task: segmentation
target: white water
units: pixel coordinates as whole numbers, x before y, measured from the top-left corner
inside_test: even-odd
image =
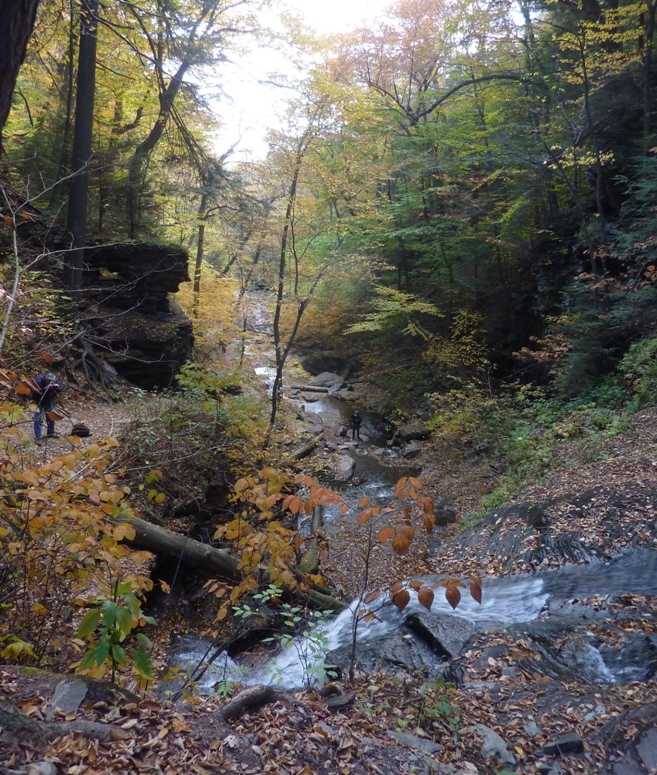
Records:
[[[539,577],[509,577],[487,580],[484,585],[482,605],[475,602],[464,588],[459,606],[454,611],[445,599],[442,587],[436,590],[431,615],[471,621],[480,630],[495,629],[536,620],[551,599],[564,599],[574,596],[575,589],[582,595],[598,593],[600,589],[612,590],[608,571],[603,568],[577,566],[564,573],[562,568],[545,580]],[[349,608],[329,622],[319,625],[309,638],[300,637],[264,665],[245,667],[248,657],[240,657],[239,664],[226,655],[219,657],[203,677],[200,691],[210,691],[221,681],[239,682],[248,685],[265,683],[294,688],[322,681],[321,669],[327,654],[351,643],[354,618],[362,606],[357,600]],[[387,597],[382,597],[368,606],[377,616],[368,622],[359,621],[357,644],[376,648],[377,641],[401,628],[408,616],[427,617],[427,612],[418,602],[416,593],[411,592],[411,601],[401,615]],[[609,668],[600,653],[593,645],[583,644],[580,652],[569,654],[570,658],[592,682],[612,683],[633,670],[641,672],[641,668]],[[335,399],[322,396],[318,401],[302,404],[304,411],[319,415],[333,427],[346,426],[350,410],[346,413]],[[353,490],[352,495],[367,495],[383,501],[390,496],[390,488],[378,471],[363,470],[365,482]],[[194,668],[206,652],[207,644],[187,640],[187,646],[176,655],[174,662]],[[652,562],[639,574],[633,572],[621,574],[622,582],[617,591],[631,591],[633,586],[626,581],[629,576],[640,582],[638,592],[648,593],[645,578],[657,562]],[[276,371],[268,366],[257,366],[254,371],[271,390]],[[325,509],[324,519],[328,522],[342,515],[338,507]],[[560,585],[566,585],[575,575],[577,580],[569,594]],[[357,462],[368,461],[367,456],[357,455]],[[580,584],[590,575],[588,587]],[[436,578],[422,580],[432,584]],[[651,575],[657,585],[657,573]],[[596,576],[602,570],[602,579]]]
[[[249,670],[223,654],[205,674],[199,687],[201,691],[211,691],[218,681],[227,680],[248,685],[271,684],[286,688],[296,688],[323,681],[321,668],[328,653],[351,642],[355,614],[365,607],[358,601],[354,601],[351,606],[331,621],[319,624],[307,638],[299,637],[265,665]],[[431,614],[459,618],[475,623],[479,629],[492,629],[533,620],[537,618],[546,605],[549,595],[543,592],[543,581],[538,578],[506,578],[492,581],[485,585],[481,605],[471,598],[468,590],[463,590],[461,602],[454,611],[446,600],[441,587],[436,592]],[[416,593],[411,590],[411,600],[401,615],[386,594],[365,608],[377,615],[367,623],[362,617],[358,624],[357,644],[372,644],[402,626],[406,618],[412,615],[427,616],[427,610],[418,602]],[[197,647],[189,647],[175,656],[175,663],[194,666],[202,656],[207,646],[199,642]]]
[[[272,389],[275,380],[276,370],[272,367],[264,366],[259,367],[255,367],[254,371],[256,376],[261,377],[264,383],[268,388]]]

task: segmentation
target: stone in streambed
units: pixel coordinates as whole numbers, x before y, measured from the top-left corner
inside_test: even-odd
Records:
[[[401,452],[402,457],[406,459],[412,459],[418,457],[422,452],[422,448],[420,444],[416,442],[411,442],[404,447]]]
[[[46,721],[52,721],[56,710],[65,715],[76,713],[87,694],[88,690],[87,684],[81,679],[78,678],[71,681],[65,679],[56,686],[50,706],[46,713]]]
[[[560,737],[554,742],[548,744],[543,748],[543,752],[548,755],[558,755],[568,753],[581,753],[584,749],[584,744],[582,739],[579,734],[572,732]]]
[[[651,773],[657,772],[657,731],[654,727],[646,732],[641,741],[637,746],[637,751],[647,771]]]
[[[511,767],[515,767],[515,757],[509,751],[506,743],[500,735],[488,727],[482,724],[477,724],[462,731],[465,733],[475,731],[483,740],[481,747],[481,754],[484,759],[495,758],[502,764]]]
[[[447,614],[437,614],[430,611],[420,611],[415,617],[415,621],[411,626],[424,632],[425,640],[433,641],[445,655],[450,658],[456,656],[462,652],[465,646],[475,633],[477,628],[473,623],[465,619]]]
[[[350,480],[354,474],[355,466],[355,461],[350,457],[346,455],[343,455],[338,458],[334,468],[334,476],[337,481],[345,482]]]
[[[315,387],[326,388],[330,391],[340,390],[346,383],[340,375],[329,372],[322,372],[308,383],[311,386]]]
[[[409,733],[400,732],[388,729],[387,734],[399,743],[404,746],[430,754],[432,754],[445,751],[445,747],[442,745]]]
[[[541,728],[532,720],[527,723],[523,728],[527,735],[531,738],[536,737],[541,734]]]

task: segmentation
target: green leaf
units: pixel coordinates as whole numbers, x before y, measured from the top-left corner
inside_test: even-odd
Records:
[[[96,609],[87,612],[81,622],[76,634],[79,637],[84,637],[94,631],[100,622],[100,610]]]
[[[134,593],[129,593],[125,594],[124,598],[125,604],[134,616],[139,616],[141,607],[140,603]]]
[[[150,656],[144,649],[140,648],[133,651],[133,665],[140,675],[147,679],[151,680],[154,678],[152,668],[152,664]]]
[[[116,588],[116,592],[117,596],[123,596],[128,593],[131,592],[133,584],[130,580],[119,584],[118,584]]]
[[[131,611],[127,607],[121,606],[117,610],[116,620],[118,626],[122,633],[126,635],[130,633],[132,629],[132,625],[133,617]]]
[[[137,633],[136,638],[136,640],[146,648],[150,648],[152,644],[150,640],[147,636],[142,633]]]
[[[95,661],[95,649],[89,649],[84,655],[79,665],[78,670],[81,671],[86,670],[92,667]]]
[[[101,666],[106,660],[109,655],[110,649],[110,644],[109,640],[105,637],[101,637],[95,649],[93,649],[94,654],[94,658],[98,666]]]
[[[118,608],[116,604],[109,600],[105,600],[102,606],[103,619],[105,626],[109,629],[113,628],[114,624],[116,620]]]
[[[114,645],[112,648],[112,655],[114,659],[117,664],[122,665],[126,664],[128,660],[126,652],[122,647],[118,645]]]

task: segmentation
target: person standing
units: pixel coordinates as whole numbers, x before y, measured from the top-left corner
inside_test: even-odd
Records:
[[[352,440],[360,440],[360,428],[362,423],[362,419],[360,415],[358,410],[356,409],[353,414],[351,419],[352,427]]]
[[[46,373],[35,378],[34,382],[38,387],[38,391],[34,391],[34,398],[37,404],[36,410],[33,416],[35,438],[38,440],[42,437],[42,426],[44,414],[46,418],[47,432],[47,436],[51,437],[55,435],[55,421],[48,417],[46,413],[54,411],[54,405],[57,394],[62,390],[54,373]]]

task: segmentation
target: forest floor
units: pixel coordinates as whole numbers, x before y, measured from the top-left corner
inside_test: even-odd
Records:
[[[429,684],[423,676],[404,672],[359,675],[347,688],[349,703],[333,711],[315,691],[282,692],[277,699],[225,721],[222,715],[223,698],[196,698],[174,705],[150,695],[138,698],[96,685],[78,711],[56,713],[52,723],[76,720],[96,721],[110,729],[109,739],[101,742],[83,731],[71,731],[47,743],[42,730],[58,731],[48,726],[30,737],[6,737],[0,748],[0,773],[66,773],[76,775],[99,773],[277,773],[293,775],[368,773],[387,775],[410,772],[470,775],[508,772],[599,773],[624,763],[622,745],[657,707],[656,682],[605,685],[563,684],[529,669],[525,644],[504,634],[489,632],[475,638],[468,649],[468,681],[459,686]],[[626,431],[589,450],[575,441],[563,443],[555,473],[521,493],[519,502],[544,504],[553,536],[581,534],[607,558],[632,546],[654,546],[657,511],[644,497],[657,481],[657,408],[638,412]],[[492,521],[479,530],[477,541],[461,540],[458,524],[447,527],[436,539],[419,538],[402,560],[382,546],[373,560],[371,585],[409,576],[439,571],[466,577],[475,572],[485,575],[515,573],[557,565],[565,560],[556,549],[531,563],[526,551],[500,552],[500,534],[520,529],[520,548],[537,539],[527,531],[522,516],[511,511],[501,532]],[[454,499],[460,519],[480,508],[481,497],[495,485],[486,461],[454,461],[446,449],[429,443],[424,448],[422,480],[426,494]],[[33,721],[46,721],[56,682],[50,674],[13,667],[0,668],[0,695]],[[331,533],[330,572],[355,591],[362,581],[352,547],[362,545],[363,536],[354,520],[348,519]],[[113,434],[132,419],[121,405],[68,400],[69,412],[89,425],[95,437]],[[486,728],[499,732],[515,761],[515,766],[487,757],[481,744]],[[575,734],[582,743],[582,752],[554,757],[544,748],[565,733]],[[628,596],[644,627],[656,632],[654,599]],[[637,766],[612,771],[639,775],[657,763],[645,736],[644,757]],[[584,507],[574,507],[572,497],[599,488]],[[29,769],[30,762],[50,762],[54,769]],[[604,493],[611,490],[622,500],[610,505]],[[615,739],[618,744],[611,754],[609,744]]]
[[[345,688],[347,701],[337,709],[315,691],[280,692],[270,701],[225,719],[225,698],[192,697],[175,705],[153,693],[140,697],[91,681],[79,709],[51,710],[58,675],[16,667],[0,667],[0,696],[33,722],[44,722],[24,735],[6,734],[0,741],[0,775],[90,775],[106,773],[153,773],[171,775],[191,773],[276,773],[281,775],[437,773],[443,775],[499,775],[514,770],[521,773],[608,773],[638,775],[657,771],[657,754],[644,753],[657,739],[647,739],[642,760],[636,746],[630,751],[622,746],[657,717],[657,682],[601,685],[555,681],[534,669],[527,642],[503,632],[486,632],[472,638],[458,685],[429,682],[423,675],[402,670],[359,675]],[[428,440],[419,458],[424,495],[452,500],[459,521],[428,536],[420,529],[407,554],[399,558],[386,544],[373,547],[367,588],[414,576],[441,573],[461,578],[479,575],[486,596],[486,576],[524,573],[588,559],[583,555],[563,556],[564,538],[580,540],[602,560],[636,546],[656,546],[657,500],[646,497],[657,484],[657,407],[638,412],[623,433],[589,446],[581,440],[564,440],[556,453],[551,476],[525,489],[511,504],[477,526],[462,530],[498,483],[496,471],[485,458],[468,459],[446,444]],[[61,402],[73,420],[86,422],[93,434],[82,445],[130,431],[135,420],[150,415],[151,405],[145,395],[115,403],[70,391]],[[352,513],[325,529],[330,555],[322,566],[332,581],[351,598],[363,588],[362,548],[367,545],[366,530]],[[634,625],[657,634],[655,599],[627,595],[621,604],[635,612]],[[545,749],[565,733],[575,734],[582,744],[582,752],[555,757]],[[548,535],[528,527],[520,505],[539,505],[549,520]],[[498,752],[491,758],[485,744],[490,731],[498,732],[515,764]],[[49,460],[68,443],[62,438],[41,442],[38,453]],[[76,730],[55,725],[81,721],[100,724]],[[57,424],[63,438],[71,424],[66,419]],[[620,602],[601,600],[600,605],[621,606]],[[640,763],[635,767],[627,758],[630,754]],[[385,515],[376,527],[385,527]]]

